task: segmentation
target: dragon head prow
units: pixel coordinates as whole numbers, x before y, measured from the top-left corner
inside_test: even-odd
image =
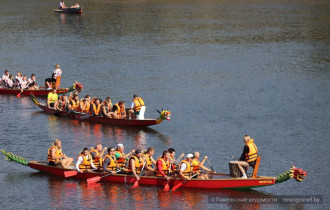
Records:
[[[291,170],[292,170],[292,174],[290,176],[295,179],[295,180],[299,182],[303,181],[306,176],[307,176],[307,172],[302,170],[301,168],[296,168],[293,164]]]
[[[74,89],[75,89],[79,92],[81,92],[83,90],[84,86],[80,83],[76,81],[74,85]]]
[[[160,113],[160,117],[163,119],[167,119],[166,120],[170,121],[171,116],[171,112],[166,110],[164,110],[162,109],[161,113],[158,109],[157,112]]]

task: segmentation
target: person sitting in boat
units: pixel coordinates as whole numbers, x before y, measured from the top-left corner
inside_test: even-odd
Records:
[[[2,79],[1,84],[6,87],[7,85],[8,87],[9,74],[10,76],[9,71],[10,70],[5,70],[5,73],[2,77]]]
[[[48,149],[48,157],[49,165],[55,166],[59,166],[60,165],[64,168],[68,168],[74,160],[73,158],[68,157],[63,153],[60,139],[56,139],[52,146]]]
[[[117,161],[117,164],[120,169],[125,170],[124,168],[126,167],[126,162],[128,157],[136,151],[134,150],[133,150],[127,154],[124,153],[124,145],[122,144],[117,144],[117,148],[115,152],[115,156]]]
[[[107,97],[102,105],[101,112],[102,110],[102,116],[106,118],[112,118],[113,114],[112,110],[111,112],[113,106],[111,100],[111,98],[109,97]]]
[[[28,76],[24,75],[21,81],[20,86],[21,90],[27,89],[28,87],[28,82],[27,77]]]
[[[200,169],[202,169],[208,172],[212,172],[212,170],[204,166],[204,164],[208,157],[206,155],[201,163],[199,160],[200,156],[200,153],[197,151],[194,152],[194,157],[191,164],[193,173],[198,173],[201,175],[197,178],[202,179],[208,179],[210,178],[206,175],[208,174],[201,174],[202,170]]]
[[[66,95],[62,95],[60,98],[60,99],[57,104],[57,108],[55,109],[62,111],[67,111],[68,109],[68,103],[69,105],[68,97]]]
[[[70,92],[68,100],[71,101],[75,95],[79,96],[79,92],[76,90],[72,92]]]
[[[51,87],[50,83],[55,82],[56,82],[56,79],[57,77],[62,75],[62,69],[61,71],[60,66],[58,63],[55,67],[55,69],[53,73],[51,78],[49,78],[45,79],[45,83],[46,83],[47,90],[49,90],[53,87]]]
[[[99,117],[101,113],[101,108],[100,99],[96,99],[95,101],[91,106],[90,111],[92,116],[97,116]]]
[[[69,109],[74,111],[78,111],[80,108],[80,104],[79,97],[78,95],[74,95],[70,101],[69,102]]]
[[[142,154],[142,159],[143,157],[145,162],[146,160],[145,171],[145,176],[155,176],[155,172],[156,170],[154,169],[152,164],[156,165],[156,162],[152,156],[153,156],[155,152],[154,148],[150,147],[149,147],[147,151],[144,152],[144,154]]]
[[[179,174],[180,178],[186,180],[190,180],[193,175],[193,172],[191,164],[192,162],[192,158],[195,157],[191,154],[187,154],[186,159],[181,161],[179,167]]]
[[[125,105],[125,101],[122,100],[120,101],[113,106],[113,117],[117,119],[122,119],[126,118],[126,112]]]
[[[141,157],[142,150],[138,149],[134,151],[136,153],[129,158],[128,169],[128,174],[131,175],[132,175],[132,173],[139,182],[140,178],[139,175],[144,167],[143,167],[145,164],[144,158]]]
[[[129,119],[135,119],[137,115],[139,115],[141,107],[144,106],[145,106],[145,104],[141,97],[140,97],[136,94],[134,94],[133,97],[132,104],[128,114],[129,114]]]
[[[61,0],[63,1],[60,1],[59,5],[59,9],[62,9],[66,8],[64,1],[65,0]]]
[[[255,166],[256,160],[258,156],[258,151],[257,147],[254,143],[254,140],[250,138],[250,136],[249,135],[245,135],[243,138],[245,145],[241,156],[238,162],[238,167],[240,170],[242,174],[242,177],[240,178],[247,178],[246,173],[248,170],[248,169],[250,165],[253,169]]]
[[[181,160],[184,156],[185,155],[183,152],[177,160],[175,158],[175,151],[177,151],[173,148],[169,148],[168,150],[170,154],[170,162],[172,165],[172,169],[173,167],[174,171],[177,171],[178,169],[177,167]]]
[[[164,177],[167,180],[169,180],[169,172],[171,167],[170,160],[170,153],[168,151],[164,151],[161,157],[157,159],[156,164],[156,176],[160,177]]]
[[[115,149],[112,147],[108,148],[107,151],[108,153],[103,160],[103,170],[104,172],[115,173],[117,169],[117,161],[115,155]]]
[[[21,89],[20,83],[21,85],[23,78],[22,72],[21,74],[20,70],[18,73],[17,71],[17,76],[15,76],[15,86],[20,89]]]
[[[92,157],[93,162],[95,166],[96,167],[100,169],[102,166],[103,157],[104,153],[107,149],[107,147],[102,148],[102,144],[98,143],[95,148],[91,149],[90,153]]]
[[[49,93],[47,99],[47,106],[51,108],[55,108],[57,107],[58,97],[57,93],[56,92],[56,88],[54,88],[53,87],[52,92]]]
[[[7,83],[6,87],[13,89],[15,85],[13,84],[15,84],[13,74],[10,74],[9,77],[8,81],[7,79]]]
[[[31,78],[28,79],[28,83],[29,89],[34,90],[38,89],[39,88],[36,82],[36,77],[34,73],[33,75],[32,73]]]
[[[90,95],[86,95],[80,102],[79,105],[80,103],[80,112],[87,113],[85,114],[90,113],[90,99],[91,99]]]
[[[97,169],[93,163],[91,154],[89,152],[88,148],[84,148],[82,152],[80,154],[77,161],[76,166],[76,170],[81,173],[83,173],[85,171],[89,171],[92,169],[90,168]]]

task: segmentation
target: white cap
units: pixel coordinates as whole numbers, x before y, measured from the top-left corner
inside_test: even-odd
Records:
[[[116,145],[119,147],[124,147],[124,145],[120,143]]]
[[[186,154],[188,155],[185,157],[190,158],[194,157],[193,154],[189,153],[190,154]]]

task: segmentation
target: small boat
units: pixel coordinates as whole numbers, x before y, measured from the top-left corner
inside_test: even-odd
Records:
[[[24,90],[21,94],[21,90],[19,89],[14,89],[2,87],[0,87],[0,94],[13,95],[18,95],[18,94],[22,96],[30,96],[32,93],[34,96],[41,97],[47,97],[48,93],[49,93],[53,90],[48,90],[44,87],[40,87],[39,89],[35,90],[27,90],[29,89]],[[63,94],[76,90],[80,92],[83,88],[83,86],[79,83],[77,82],[68,88],[61,88],[57,90],[57,93],[58,95]]]
[[[67,13],[76,14],[80,14],[84,11],[83,10],[81,6],[73,6],[69,7],[63,8],[55,10],[54,11],[54,12],[61,13]]]
[[[264,176],[258,176],[254,178],[235,178],[230,176],[230,174],[210,174],[211,178],[207,180],[191,179],[186,182],[178,178],[172,178],[168,181],[162,177],[148,176],[141,176],[138,184],[145,185],[164,186],[168,183],[169,186],[174,188],[179,185],[185,188],[194,188],[217,189],[248,189],[272,185],[284,182],[292,178],[300,182],[307,176],[307,172],[293,166],[290,170],[276,177]],[[16,162],[39,171],[63,177],[68,177],[67,174],[73,178],[87,179],[96,178],[100,181],[105,182],[117,182],[121,183],[132,184],[136,182],[134,175],[118,174],[108,175],[102,172],[92,172],[76,173],[73,163],[67,170],[61,167],[52,166],[48,165],[48,162],[34,161],[28,161],[24,158],[15,155],[1,150],[2,153],[6,156],[6,160]]]
[[[31,97],[34,103],[43,110],[47,114],[54,115],[60,117],[65,117],[78,120],[91,122],[95,123],[111,125],[117,126],[138,127],[145,127],[158,124],[162,122],[165,119],[169,121],[171,116],[170,112],[165,110],[159,111],[158,111],[160,114],[159,118],[155,119],[121,119],[109,118],[94,116],[84,113],[73,111],[62,111],[47,107],[46,105],[39,102],[32,94]]]

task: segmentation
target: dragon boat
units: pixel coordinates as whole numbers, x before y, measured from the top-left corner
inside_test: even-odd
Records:
[[[264,176],[257,176],[253,178],[235,178],[230,176],[230,174],[210,173],[211,178],[207,180],[191,179],[186,182],[178,178],[172,178],[168,181],[162,177],[148,176],[141,176],[139,182],[142,185],[146,185],[163,186],[168,185],[174,189],[176,186],[180,185],[185,188],[194,188],[217,189],[250,189],[278,184],[293,178],[300,183],[307,175],[308,173],[299,168],[292,166],[292,168],[276,177]],[[6,160],[16,162],[39,171],[63,177],[67,177],[68,172],[73,174],[72,178],[87,179],[94,178],[98,178],[99,181],[106,182],[113,182],[129,184],[136,182],[136,178],[132,175],[120,174],[105,174],[102,172],[92,172],[76,173],[73,164],[67,169],[48,165],[48,162],[36,161],[28,161],[24,158],[15,155],[1,150],[2,153],[6,156]]]
[[[33,90],[23,90],[23,92],[22,93],[20,89],[14,89],[2,87],[0,87],[0,94],[12,95],[29,96],[32,94],[37,97],[47,97],[48,95],[52,90],[48,90],[44,87],[40,87],[39,89]],[[76,90],[80,92],[83,88],[83,84],[82,86],[81,84],[77,82],[68,88],[60,88],[56,91],[58,95],[63,94]]]
[[[88,114],[69,110],[69,111],[64,110],[62,111],[47,107],[46,105],[39,102],[33,94],[32,93],[31,97],[34,103],[46,113],[46,114],[53,115],[60,117],[66,117],[72,119],[83,121],[86,121],[94,123],[104,124],[117,126],[132,127],[145,127],[154,125],[159,124],[164,120],[165,120],[169,121],[171,116],[171,112],[165,110],[159,111],[158,111],[160,115],[157,119],[126,119],[128,118],[121,119],[109,118],[96,116],[92,116]]]

